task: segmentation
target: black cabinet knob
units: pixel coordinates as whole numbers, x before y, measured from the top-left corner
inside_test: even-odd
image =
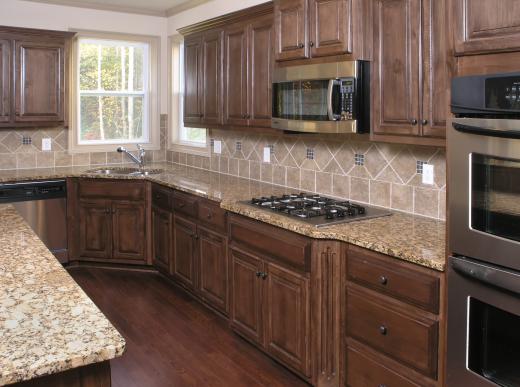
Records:
[[[424,119],[421,121],[422,126],[423,125],[427,125],[428,124],[428,120]]]
[[[267,273],[263,272],[262,274],[261,272],[261,278],[265,280],[267,277]]]
[[[261,272],[257,272],[254,274],[258,277],[261,277],[262,273]]]
[[[386,335],[388,333],[388,329],[383,325],[382,324],[379,328],[379,330],[382,335]]]
[[[412,125],[417,125],[418,122],[417,119],[412,119],[411,122]]]
[[[301,43],[297,46],[301,49],[302,48],[304,48],[304,44],[302,43]]]
[[[314,42],[312,41],[309,42],[310,47],[313,47],[314,46]]]
[[[384,276],[381,276],[379,279],[380,284],[385,285],[388,283],[388,279]]]
[[[379,384],[379,386],[377,387],[387,387],[386,384]]]

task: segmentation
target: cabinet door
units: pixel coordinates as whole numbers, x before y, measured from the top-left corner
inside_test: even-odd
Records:
[[[93,199],[93,200],[79,202],[79,256],[86,258],[95,258],[110,259],[112,255],[112,229],[110,201]]]
[[[455,45],[455,52],[458,54],[464,54],[487,53],[501,51],[509,51],[520,48],[520,3],[516,0],[452,0],[453,8],[453,26]]]
[[[172,225],[172,213],[155,206],[152,209],[152,239],[153,243],[152,247],[153,255],[153,264],[157,267],[165,271],[169,272],[170,268],[171,247]]]
[[[310,36],[311,56],[313,57],[335,55],[348,53],[352,53],[352,0],[310,0]]]
[[[265,305],[264,310],[266,329],[266,341],[267,351],[276,358],[307,376],[310,376],[310,359],[309,352],[310,338],[309,287],[308,279],[302,275],[282,268],[273,264],[267,264],[267,274],[264,278],[265,282]]]
[[[420,86],[419,82],[420,66],[419,62],[420,52],[421,16],[421,0],[375,0],[374,7],[374,21],[373,86],[373,133],[378,134],[401,135],[419,135],[420,129],[419,122]]]
[[[252,22],[250,26],[249,39],[249,97],[250,101],[249,106],[249,126],[271,127],[272,97],[272,68],[273,62],[272,58],[273,52],[273,25],[272,16],[268,16]]]
[[[196,123],[200,123],[202,119],[202,111],[201,88],[202,83],[201,79],[202,53],[202,41],[201,37],[194,37],[192,38],[187,38],[184,43],[184,79],[185,83],[184,106],[184,115],[183,119],[185,124]]]
[[[189,288],[194,289],[196,288],[196,276],[197,272],[196,257],[196,225],[195,223],[177,215],[174,215],[174,229],[173,233],[174,237],[174,243],[173,241],[174,251],[173,258],[172,273],[175,277]]]
[[[202,98],[202,122],[206,124],[221,124],[222,96],[222,31],[213,31],[205,34],[202,43],[202,56],[203,60],[202,71],[202,88],[201,92]]]
[[[423,101],[421,122],[422,130],[422,135],[433,137],[445,137],[446,133],[446,122],[449,99],[448,64],[448,60],[446,42],[446,21],[447,17],[446,12],[446,0],[425,0],[423,4],[423,12],[425,24],[423,29]]]
[[[231,306],[230,310],[232,327],[242,335],[255,342],[263,345],[263,321],[261,300],[262,296],[262,281],[258,274],[263,272],[263,262],[259,259],[253,256],[234,249],[230,249],[231,259]]]
[[[15,89],[15,103],[16,109],[15,122],[61,122],[64,118],[63,108],[64,98],[64,44],[26,41],[15,41],[15,72],[16,76]]]
[[[274,4],[275,35],[276,43],[275,59],[278,61],[307,58],[309,56],[308,43],[308,0],[277,0]]]
[[[247,100],[248,94],[247,75],[247,29],[243,24],[238,26],[225,30],[225,64],[226,68],[225,75],[225,104],[224,108],[225,114],[225,123],[236,125],[247,125]]]
[[[11,88],[10,75],[10,56],[10,42],[7,40],[0,40],[0,123],[10,122],[11,118],[10,93]]]
[[[227,249],[227,242],[225,236],[199,227],[198,232],[199,240],[198,244],[199,262],[200,266],[199,275],[199,290],[201,294],[211,305],[226,315],[228,311],[228,272]]]
[[[145,205],[141,203],[137,203],[121,201],[113,201],[112,205],[113,223],[113,258],[124,260],[136,260],[145,261],[146,257],[146,225]]]

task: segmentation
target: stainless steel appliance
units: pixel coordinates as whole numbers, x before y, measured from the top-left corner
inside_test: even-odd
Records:
[[[288,194],[276,197],[276,196],[257,198],[244,202],[258,207],[291,217],[297,218],[316,227],[322,227],[337,224],[362,220],[391,215],[389,211],[369,206],[364,206],[348,201],[342,201],[313,194],[300,193],[298,194]]]
[[[345,61],[330,63],[280,67],[273,72],[273,90],[272,127],[290,131],[324,133],[368,133],[370,129],[370,89],[369,62],[363,61]]]
[[[452,83],[452,111],[455,115],[448,128],[449,250],[453,255],[449,258],[448,273],[448,341],[447,386],[520,386],[520,335],[518,331],[520,324],[520,73],[455,78]]]
[[[68,260],[67,249],[66,202],[66,180],[52,180],[50,181],[42,181],[0,184],[0,203],[11,203],[49,249],[58,259],[62,264]]]

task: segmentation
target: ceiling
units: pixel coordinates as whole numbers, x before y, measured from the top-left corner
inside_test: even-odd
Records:
[[[167,17],[209,1],[210,0],[148,0],[144,1],[140,0],[24,0],[35,2],[62,5],[87,8],[132,13]]]

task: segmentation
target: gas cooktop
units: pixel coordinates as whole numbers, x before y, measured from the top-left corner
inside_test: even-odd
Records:
[[[349,222],[391,215],[390,211],[387,211],[369,206],[364,206],[348,201],[342,201],[314,194],[298,193],[300,194],[288,194],[281,196],[277,196],[254,198],[245,203],[288,216],[297,218],[316,227],[320,227]]]

